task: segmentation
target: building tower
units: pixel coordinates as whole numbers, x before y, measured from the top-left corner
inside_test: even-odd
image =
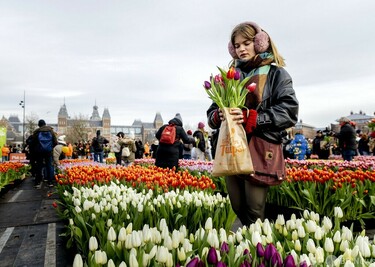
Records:
[[[60,135],[66,135],[67,133],[68,121],[69,117],[65,103],[60,107],[60,109],[58,115],[58,128],[57,130]]]

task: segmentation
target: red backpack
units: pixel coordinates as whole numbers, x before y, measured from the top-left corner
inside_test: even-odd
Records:
[[[176,128],[174,124],[169,124],[163,129],[160,140],[160,143],[165,144],[174,144],[176,137]]]

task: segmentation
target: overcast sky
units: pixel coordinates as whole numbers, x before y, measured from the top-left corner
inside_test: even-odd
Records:
[[[285,0],[252,1],[194,0],[187,1],[173,0],[104,0],[78,0],[42,1],[0,0],[0,88],[1,92],[0,117],[17,114],[22,122],[22,108],[18,104],[26,93],[26,116],[34,114],[50,123],[56,123],[58,110],[65,103],[70,117],[90,116],[95,102],[99,108],[99,115],[108,107],[114,125],[131,125],[136,118],[144,122],[153,122],[156,112],[160,112],[165,123],[177,113],[181,113],[184,124],[196,126],[199,121],[206,121],[206,111],[211,102],[203,89],[203,81],[208,79],[211,73],[217,74],[216,66],[227,67],[230,60],[227,45],[232,28],[243,21],[255,21],[270,35],[287,63],[286,69],[291,74],[300,106],[299,119],[305,123],[317,127],[324,127],[336,122],[339,117],[362,111],[371,116],[375,111],[375,0],[317,0],[313,1]]]

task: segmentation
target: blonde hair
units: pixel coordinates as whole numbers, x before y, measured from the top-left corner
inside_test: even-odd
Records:
[[[242,23],[238,25],[232,30],[230,41],[234,48],[234,40],[237,35],[240,35],[249,40],[254,41],[254,38],[257,33],[256,30],[251,24],[247,23]],[[269,42],[270,44],[267,50],[267,51],[272,53],[274,57],[274,61],[277,66],[279,67],[283,67],[286,65],[283,57],[280,55],[276,46],[269,35],[265,31],[261,30],[264,32],[269,36]]]

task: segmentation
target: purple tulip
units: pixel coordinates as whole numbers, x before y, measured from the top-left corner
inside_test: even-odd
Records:
[[[211,83],[207,81],[205,81],[204,84],[204,88],[208,90],[209,89],[211,88]]]
[[[244,260],[244,262],[240,264],[240,267],[251,267],[250,261],[249,263],[247,260]]]
[[[272,266],[281,267],[283,266],[283,262],[281,257],[279,253],[277,251],[272,255],[271,260],[271,264]]]
[[[236,71],[234,75],[234,80],[239,80],[240,78],[240,72]]]
[[[260,242],[259,241],[256,247],[256,249],[258,257],[264,257],[265,252],[264,248]]]
[[[273,254],[277,253],[277,250],[275,246],[271,243],[267,245],[265,249],[264,256],[264,257],[266,261],[270,261],[272,256],[273,256]]]
[[[217,264],[218,260],[218,258],[216,250],[214,247],[210,247],[210,248],[208,252],[207,258],[207,262],[211,264]]]
[[[287,267],[296,267],[296,265],[294,259],[292,255],[288,255],[284,260],[284,266]]]
[[[187,267],[198,267],[199,258],[196,257],[192,259],[186,266]]]
[[[229,247],[228,243],[224,242],[223,242],[220,249],[221,251],[222,252],[226,254],[229,253]]]
[[[227,266],[224,262],[220,261],[219,261],[216,266],[217,267],[227,267]]]
[[[206,265],[204,261],[203,260],[199,260],[198,265],[198,267],[206,267]]]

